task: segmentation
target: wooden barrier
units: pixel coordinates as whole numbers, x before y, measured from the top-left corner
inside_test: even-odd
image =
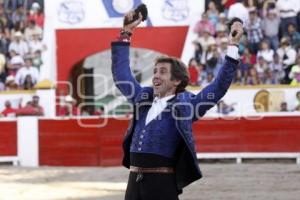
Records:
[[[121,165],[122,155],[122,143],[124,135],[127,129],[129,120],[108,118],[104,119],[40,119],[38,127],[39,137],[39,161],[40,165],[60,166],[112,166]],[[249,120],[243,119],[230,120],[226,119],[202,120],[194,123],[193,129],[197,152],[201,155],[208,154],[220,157],[225,153],[228,155],[238,155],[242,158],[243,153],[248,156],[261,156],[272,155],[272,158],[276,157],[276,153],[281,156],[286,155],[298,155],[300,151],[300,116],[281,116],[277,117],[265,117],[260,120]],[[4,157],[17,156],[17,138],[16,121],[4,122],[0,121],[0,156]],[[100,125],[106,123],[105,127]]]
[[[16,120],[12,120],[14,121],[0,121],[0,156],[16,156],[17,154],[17,124]]]

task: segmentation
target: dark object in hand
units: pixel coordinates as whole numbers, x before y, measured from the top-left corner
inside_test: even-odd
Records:
[[[124,21],[124,25],[127,25],[135,21],[139,18],[139,13],[143,14],[142,15],[142,21],[146,20],[148,15],[148,11],[146,5],[144,4],[140,4],[134,11],[135,13],[132,20],[130,20],[130,21],[125,18]]]
[[[227,25],[228,25],[229,32],[230,30],[231,32],[231,27],[234,23],[235,22],[241,22],[239,23],[243,24],[243,22],[240,18],[234,17],[236,18],[232,18]],[[233,37],[235,37],[237,33],[237,31],[233,31],[232,36]]]

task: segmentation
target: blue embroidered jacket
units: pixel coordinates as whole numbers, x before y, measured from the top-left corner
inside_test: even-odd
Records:
[[[180,134],[183,142],[176,156],[177,158],[175,170],[177,186],[179,190],[196,180],[201,178],[202,174],[199,167],[196,155],[195,146],[192,131],[192,122],[200,118],[224,96],[230,85],[234,76],[238,61],[227,56],[226,55],[224,63],[214,81],[200,92],[196,95],[186,91],[187,92],[178,93],[172,102],[173,107],[172,108],[176,117],[175,126]],[[116,85],[122,93],[134,106],[134,108],[151,104],[154,98],[152,87],[141,87],[132,75],[129,65],[129,49],[130,43],[124,42],[112,42],[112,71],[114,80]],[[130,163],[130,149],[133,133],[137,123],[144,123],[137,120],[134,111],[134,115],[123,142],[123,152],[124,150],[123,165],[129,169]]]

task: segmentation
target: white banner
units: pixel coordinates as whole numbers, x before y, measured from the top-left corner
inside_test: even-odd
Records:
[[[189,25],[195,18],[200,19],[201,14],[204,9],[204,1],[200,0],[54,0],[45,0],[45,8],[46,18],[51,20],[55,29],[67,29],[90,28],[115,27],[121,27],[124,14],[131,10],[132,10],[142,3],[146,3],[148,10],[148,18],[144,25],[145,26],[172,26]]]
[[[101,28],[121,27],[123,22],[123,17],[125,13],[137,7],[141,3],[146,4],[148,9],[148,19],[140,26],[190,26],[186,40],[182,57],[183,61],[187,62],[193,54],[193,50],[192,40],[196,37],[192,30],[193,27],[200,18],[201,14],[204,10],[204,0],[54,0],[45,0],[45,9],[44,42],[48,49],[43,55],[44,64],[41,68],[40,75],[41,80],[49,79],[55,83],[57,79],[56,62],[56,44],[55,31],[58,29],[78,29]]]
[[[296,93],[300,91],[300,88],[292,87],[288,87],[268,88],[252,88],[234,89],[230,89],[222,99],[225,104],[232,107],[231,111],[227,110],[227,114],[235,116],[247,116],[259,114],[259,113],[264,115],[268,113],[273,114],[280,112],[281,108],[281,104],[285,102],[287,106],[287,112],[292,112],[300,114],[300,112],[295,110],[296,106],[300,103],[296,97]],[[204,116],[216,116],[217,110],[217,106],[215,106]],[[192,92],[196,94],[196,93],[200,91],[193,90]],[[268,112],[262,112],[264,108]]]

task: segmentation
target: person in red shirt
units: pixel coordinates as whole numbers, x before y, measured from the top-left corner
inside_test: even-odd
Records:
[[[198,64],[195,58],[191,58],[188,65],[188,69],[190,77],[190,85],[194,85],[192,86],[198,85]]]
[[[60,105],[58,109],[58,116],[75,116],[80,115],[80,111],[78,107],[76,105],[76,100],[74,99],[69,95],[65,97],[65,103],[64,105]]]
[[[33,21],[31,20],[35,21],[35,22],[39,27],[43,28],[44,24],[44,14],[42,9],[38,3],[36,2],[35,1],[32,5],[32,7],[29,14],[27,20],[28,18],[28,22]]]
[[[11,102],[8,100],[6,100],[5,103],[5,109],[1,112],[1,116],[2,115],[5,117],[11,116],[15,116],[16,114],[17,109],[11,107]]]
[[[16,115],[19,116],[33,115],[34,116],[42,116],[44,115],[44,111],[43,107],[39,105],[39,96],[35,95],[32,97],[32,101],[27,102],[26,106],[21,108],[17,110]]]

